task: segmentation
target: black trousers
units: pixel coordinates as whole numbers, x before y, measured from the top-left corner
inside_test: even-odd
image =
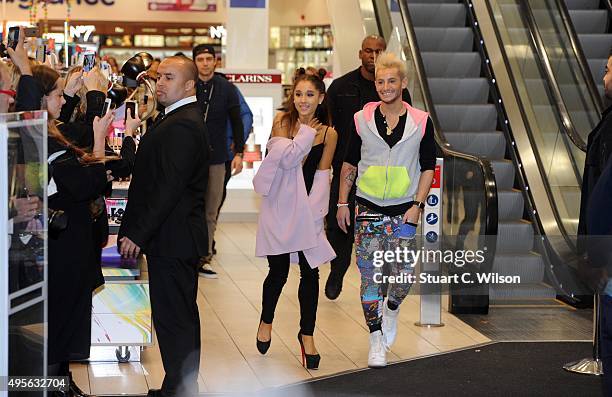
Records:
[[[330,262],[331,265],[330,278],[334,277],[338,279],[342,280],[351,262],[351,258],[353,250],[354,236],[355,200],[355,185],[351,190],[348,201],[351,220],[351,223],[348,229],[348,233],[343,232],[339,227],[336,218],[340,181],[340,171],[335,172],[335,168],[330,189],[330,197],[329,210],[326,219],[326,234],[329,242],[336,253],[337,257]]]
[[[298,295],[300,307],[300,332],[304,335],[313,335],[315,326],[319,292],[319,273],[318,268],[312,269],[301,251],[299,253],[300,279],[298,291]],[[269,272],[263,284],[262,299],[262,311],[261,320],[270,325],[273,321],[275,311],[280,295],[288,277],[290,262],[290,253],[285,254],[267,256],[269,267]]]
[[[183,259],[147,256],[151,305],[153,321],[156,332],[165,373],[162,390],[165,395],[172,396],[188,396],[197,395],[198,391],[197,381],[200,363],[200,352],[201,348],[200,333],[200,322],[197,304],[198,272],[199,258]]]

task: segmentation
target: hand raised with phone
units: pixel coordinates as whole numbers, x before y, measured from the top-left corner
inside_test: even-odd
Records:
[[[141,123],[141,121],[137,114],[134,118],[134,115],[132,113],[133,109],[127,109],[126,111],[125,128],[125,135],[132,136],[136,133],[137,130]]]
[[[114,111],[111,110],[101,117],[96,116],[93,121],[94,139],[94,143],[101,141],[103,142],[107,135],[110,126],[113,120],[114,115]]]
[[[104,75],[96,65],[91,71],[83,73],[83,83],[86,88],[88,92],[91,91],[100,91],[106,93],[108,86],[108,81]]]
[[[19,35],[17,45],[15,49],[8,47],[7,52],[13,63],[19,70],[22,75],[32,75],[32,71],[30,61],[24,44],[25,42],[25,33],[23,27],[19,27]]]
[[[71,74],[67,81],[64,89],[64,93],[68,96],[73,97],[79,92],[83,85],[83,74],[82,70],[79,72],[75,72]]]

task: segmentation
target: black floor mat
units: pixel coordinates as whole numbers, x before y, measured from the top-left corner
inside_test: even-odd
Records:
[[[592,345],[588,343],[558,342],[543,342],[531,343],[509,342],[489,345],[476,349],[472,349],[391,365],[384,369],[374,370],[365,370],[284,388],[264,391],[259,395],[290,396],[431,396],[560,396],[576,397],[589,396],[602,396],[600,377],[575,374],[564,371],[561,367],[568,362],[587,357],[592,353]],[[324,355],[320,365],[325,366]]]

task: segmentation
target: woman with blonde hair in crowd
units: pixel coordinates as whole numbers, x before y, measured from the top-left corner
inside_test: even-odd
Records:
[[[278,112],[273,124],[272,136],[267,145],[268,152],[253,181],[256,192],[263,195],[256,239],[256,256],[266,256],[269,264],[269,272],[263,284],[261,317],[257,335],[257,349],[264,355],[270,346],[274,312],[288,275],[290,262],[300,264],[300,282],[298,292],[300,307],[300,328],[298,336],[302,354],[302,365],[309,369],[317,369],[320,361],[313,338],[319,291],[319,278],[318,267],[335,257],[335,253],[327,241],[323,229],[323,221],[328,209],[331,161],[335,150],[337,135],[334,129],[321,123],[315,116],[320,109],[325,93],[325,87],[320,77],[303,73],[296,78],[292,90],[292,103],[287,112]]]

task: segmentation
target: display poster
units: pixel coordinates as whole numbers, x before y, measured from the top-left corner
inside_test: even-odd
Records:
[[[106,208],[110,226],[115,225],[120,225],[121,221],[127,205],[127,198],[106,198]]]
[[[194,12],[217,12],[217,0],[148,0],[148,9],[152,11],[171,11]]]
[[[92,324],[91,343],[98,346],[103,345],[121,346],[138,345],[152,345],[152,324],[149,291],[149,284],[136,282],[134,283],[107,283],[94,293],[92,301]]]

